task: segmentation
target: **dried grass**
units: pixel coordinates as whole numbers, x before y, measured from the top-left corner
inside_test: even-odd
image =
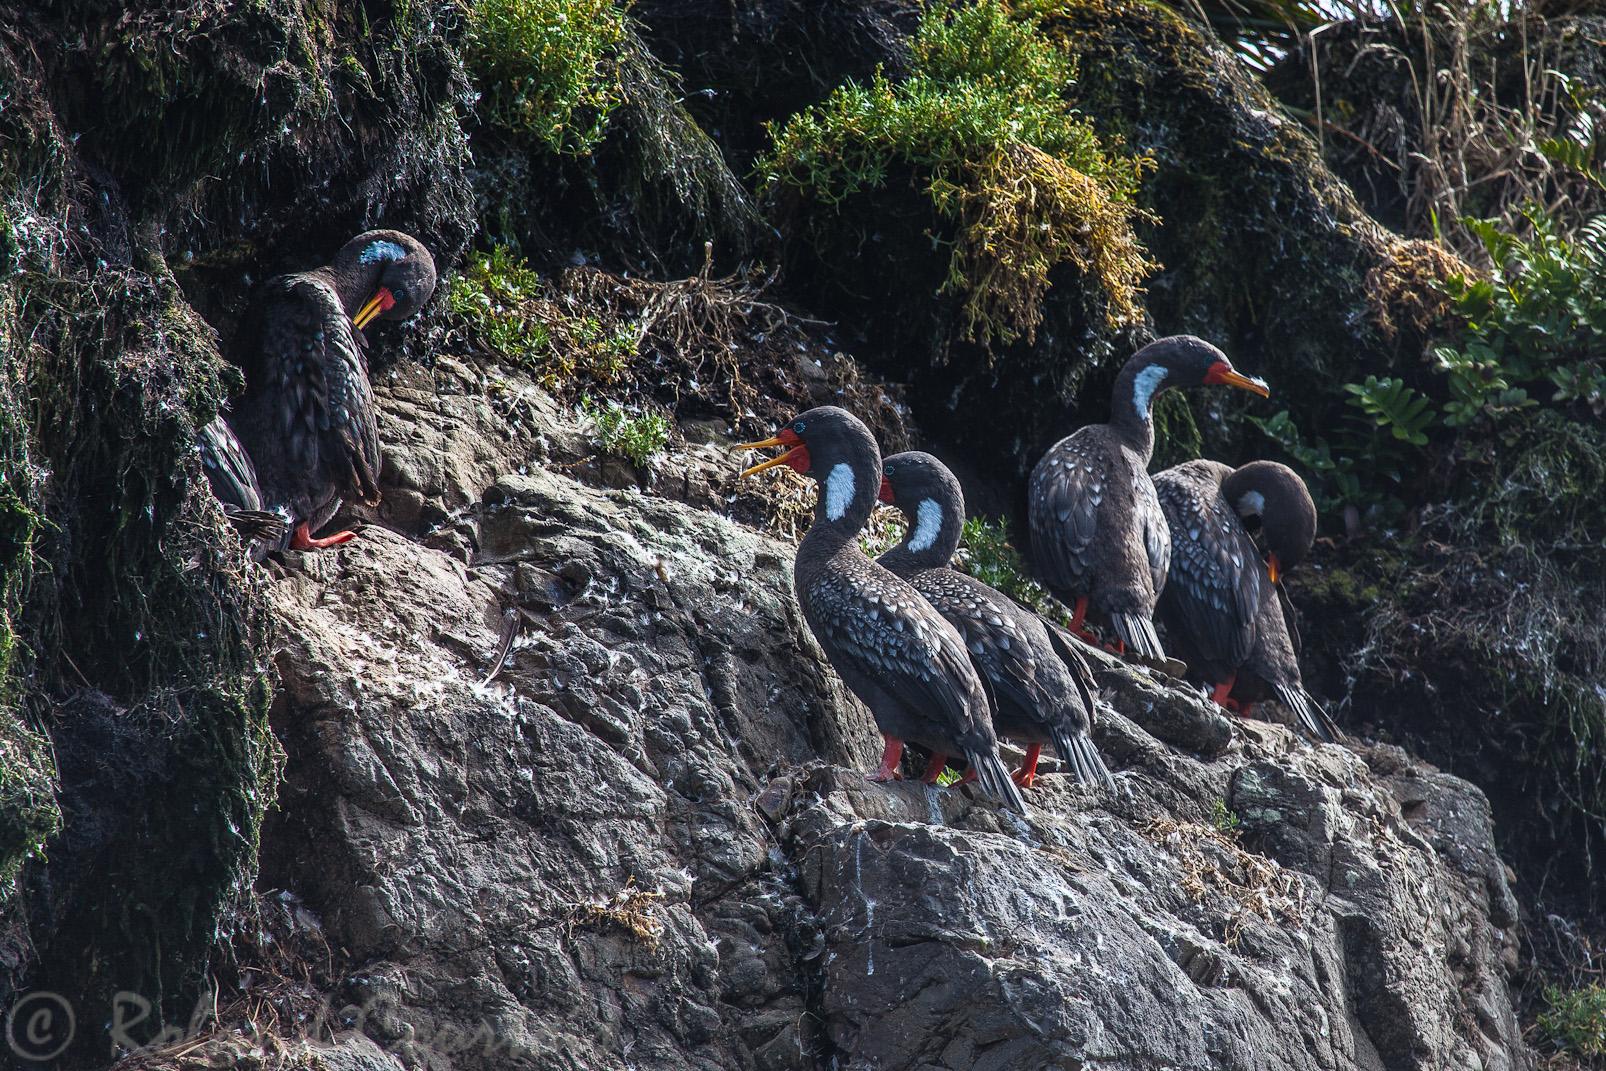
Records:
[[[1437,243],[1420,240],[1394,242],[1388,260],[1373,267],[1365,278],[1365,287],[1375,323],[1390,342],[1397,337],[1402,326],[1419,335],[1425,335],[1430,329],[1443,324],[1453,309],[1453,303],[1443,283],[1454,274],[1469,276],[1475,274],[1463,261]]]
[[[1299,877],[1269,858],[1244,850],[1235,831],[1225,831],[1206,825],[1157,817],[1140,831],[1147,838],[1165,846],[1176,858],[1182,873],[1181,887],[1195,903],[1221,907],[1226,900],[1225,944],[1235,947],[1250,913],[1272,923],[1302,928],[1305,918],[1304,886]],[[1212,893],[1218,894],[1212,905]]]
[[[566,920],[569,924],[602,927],[614,926],[629,932],[651,952],[658,950],[665,926],[658,916],[659,906],[663,899],[662,892],[649,892],[635,886],[633,877],[607,901],[593,901],[576,905],[570,911]]]

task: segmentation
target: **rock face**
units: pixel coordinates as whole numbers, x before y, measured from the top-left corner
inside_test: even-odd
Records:
[[[288,753],[287,785],[264,833],[262,886],[291,888],[305,900],[349,965],[346,989],[330,996],[350,1060],[362,1034],[409,1067],[900,1068],[1520,1068],[1528,1066],[1507,988],[1516,913],[1479,791],[1388,748],[1310,747],[1279,725],[1229,721],[1192,692],[1100,656],[1105,708],[1094,731],[1121,789],[1099,795],[1055,774],[1041,779],[1025,822],[953,790],[863,781],[878,744],[870,719],[821,661],[792,597],[790,548],[710,513],[639,492],[594,490],[563,475],[561,458],[584,444],[554,405],[514,380],[501,390],[527,399],[518,433],[468,369],[446,365],[380,383],[390,500],[413,503],[401,514],[445,519],[424,537],[375,525],[341,551],[295,557],[270,580],[284,685],[272,718]]]

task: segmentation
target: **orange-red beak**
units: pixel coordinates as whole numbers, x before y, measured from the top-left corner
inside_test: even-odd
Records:
[[[757,442],[738,445],[732,448],[733,452],[779,446],[791,447],[784,453],[743,471],[738,478],[743,478],[784,463],[799,472],[806,472],[810,466],[806,447],[801,438],[788,427],[772,438]]]
[[[1224,361],[1216,361],[1208,371],[1203,383],[1213,385],[1231,385],[1265,397],[1269,397],[1269,388],[1265,381],[1261,379],[1242,375]]]
[[[878,500],[883,503],[890,504],[895,504],[895,494],[889,480],[883,475],[878,493]]]
[[[1274,552],[1269,555],[1268,563],[1271,581],[1274,585],[1283,574],[1277,554]]]
[[[368,303],[363,306],[353,317],[353,323],[360,329],[365,328],[367,324],[382,312],[387,311],[397,303],[389,288],[380,287]]]

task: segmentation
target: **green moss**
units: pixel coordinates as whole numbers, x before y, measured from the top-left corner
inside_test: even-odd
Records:
[[[464,61],[481,91],[477,111],[485,118],[558,154],[586,155],[604,137],[612,112],[624,102],[617,73],[621,49],[627,37],[623,10],[611,0],[476,0],[468,5],[467,33],[464,38]]]
[[[671,424],[660,412],[646,411],[633,414],[626,411],[623,405],[614,399],[600,405],[587,396],[581,400],[580,415],[590,423],[597,446],[604,451],[623,457],[640,467],[669,443]]]
[[[863,253],[866,239],[842,209],[908,178],[921,188],[944,228],[931,244],[948,250],[944,291],[962,296],[962,330],[973,341],[1004,343],[1035,336],[1052,267],[1071,262],[1104,295],[1106,316],[1113,326],[1137,319],[1137,285],[1152,267],[1130,230],[1138,168],[1129,159],[1106,153],[1086,121],[1065,104],[1064,93],[1077,77],[1074,62],[997,0],[957,9],[929,7],[913,43],[906,79],[894,82],[878,71],[868,84],[846,83],[819,106],[802,111],[773,132],[774,146],[758,163],[762,192],[795,216],[815,254],[827,261]]]

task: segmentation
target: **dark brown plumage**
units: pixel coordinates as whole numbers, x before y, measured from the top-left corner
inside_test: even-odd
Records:
[[[364,356],[361,329],[374,319],[405,320],[427,300],[435,288],[435,268],[428,250],[417,240],[398,231],[375,230],[355,237],[323,268],[271,278],[257,291],[232,343],[231,358],[243,369],[247,387],[229,422],[254,463],[266,508],[284,511],[291,518],[293,550],[324,546],[351,538],[350,532],[315,541],[309,535],[332,518],[344,499],[377,504],[381,461],[376,416]]]
[[[1218,462],[1197,459],[1154,476],[1158,497],[1169,526],[1173,550],[1167,584],[1158,603],[1169,643],[1188,663],[1190,674],[1215,685],[1215,701],[1248,715],[1253,702],[1276,697],[1293,711],[1308,734],[1333,741],[1338,731],[1321,707],[1303,688],[1297,657],[1297,635],[1288,619],[1279,583],[1281,572],[1303,560],[1314,539],[1316,516],[1307,488],[1294,472],[1274,462],[1254,462],[1236,471]],[[1242,522],[1242,516],[1260,516],[1272,566],[1262,562],[1260,552]]]
[[[1052,743],[1063,765],[1085,784],[1114,788],[1114,782],[1089,736],[1095,704],[1096,685],[1082,655],[1055,641],[1045,624],[1035,615],[981,581],[947,567],[959,544],[966,511],[959,481],[935,456],[915,450],[883,458],[881,497],[901,510],[909,523],[903,540],[876,560],[912,585],[959,631],[975,667],[992,687],[994,732],[1028,746],[1027,756],[1014,780],[1024,787],[1031,787],[1041,746]]]
[[[288,528],[286,518],[276,513],[263,510],[260,486],[251,460],[223,417],[219,416],[203,428],[197,440],[201,461],[213,494],[220,502],[230,523],[247,543],[275,543],[283,538]]]
[[[794,572],[798,601],[808,624],[837,673],[870,710],[888,743],[880,766],[871,780],[894,779],[904,741],[915,741],[938,755],[965,756],[983,790],[1017,811],[1025,811],[1022,798],[998,756],[985,690],[969,659],[961,636],[910,584],[864,556],[856,537],[874,508],[880,485],[880,460],[876,443],[865,425],[843,409],[829,405],[803,412],[774,438],[737,449],[788,446],[788,453],[745,471],[744,476],[783,463],[820,483],[814,521],[797,550]]]
[[[1083,427],[1052,447],[1033,469],[1028,490],[1032,544],[1042,578],[1057,595],[1075,604],[1073,628],[1087,640],[1092,636],[1079,629],[1085,616],[1108,621],[1124,646],[1149,659],[1166,658],[1151,618],[1157,595],[1165,583],[1170,554],[1169,535],[1146,468],[1153,451],[1152,399],[1172,386],[1229,384],[1266,396],[1266,384],[1237,373],[1219,349],[1191,335],[1160,339],[1138,351],[1124,366],[1112,391],[1110,423]]]

